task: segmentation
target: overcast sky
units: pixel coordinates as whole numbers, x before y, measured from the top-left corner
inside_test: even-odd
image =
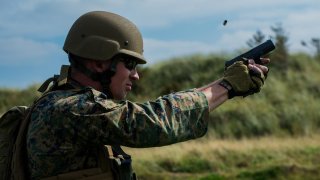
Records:
[[[215,0],[2,0],[0,6],[0,87],[13,87],[24,88],[34,83],[39,83],[59,72],[61,64],[68,64],[66,56],[62,49],[64,40],[71,25],[79,16],[89,11],[100,10],[114,12],[127,18],[137,25],[142,33],[144,41],[144,54],[150,65],[172,57],[197,53],[231,52],[246,47],[246,43],[258,29],[266,35],[273,35],[270,27],[280,23],[289,36],[289,47],[291,52],[302,51],[313,53],[312,47],[304,47],[300,45],[301,40],[310,41],[311,38],[320,38],[320,0],[225,0],[221,1]],[[223,20],[228,20],[227,24],[223,26]]]

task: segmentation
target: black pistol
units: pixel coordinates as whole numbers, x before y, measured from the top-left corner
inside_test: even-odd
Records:
[[[236,57],[230,60],[225,62],[225,68],[226,68],[231,65],[237,61],[243,61],[246,59],[253,59],[257,64],[261,64],[260,56],[261,57],[267,54],[275,49],[275,46],[271,40],[267,40],[267,41],[255,47],[247,52]]]

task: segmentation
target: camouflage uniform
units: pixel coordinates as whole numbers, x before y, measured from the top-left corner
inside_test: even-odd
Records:
[[[66,172],[95,167],[97,167],[97,153],[99,145],[105,144],[114,145],[121,145],[131,147],[151,147],[167,145],[200,137],[204,135],[207,131],[208,117],[209,112],[208,107],[208,103],[204,94],[193,89],[186,91],[174,93],[160,97],[154,101],[142,103],[136,103],[129,101],[118,101],[107,99],[106,95],[89,87],[78,88],[77,90],[58,90],[50,92],[43,99],[39,101],[32,113],[27,136],[27,145],[29,168],[32,179],[51,176]]]

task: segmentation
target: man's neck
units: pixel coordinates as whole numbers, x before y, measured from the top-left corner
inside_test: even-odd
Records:
[[[71,69],[71,73],[70,75],[72,80],[76,81],[78,83],[83,86],[88,86],[93,88],[99,91],[103,90],[102,89],[102,87],[100,83],[101,82],[95,81],[94,81],[90,78],[88,77],[84,74],[80,72],[75,69]]]

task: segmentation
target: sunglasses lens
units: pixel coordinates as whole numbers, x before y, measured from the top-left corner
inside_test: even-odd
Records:
[[[136,68],[137,64],[138,63],[134,60],[128,59],[123,60],[124,63],[126,68],[129,70],[132,70]]]

